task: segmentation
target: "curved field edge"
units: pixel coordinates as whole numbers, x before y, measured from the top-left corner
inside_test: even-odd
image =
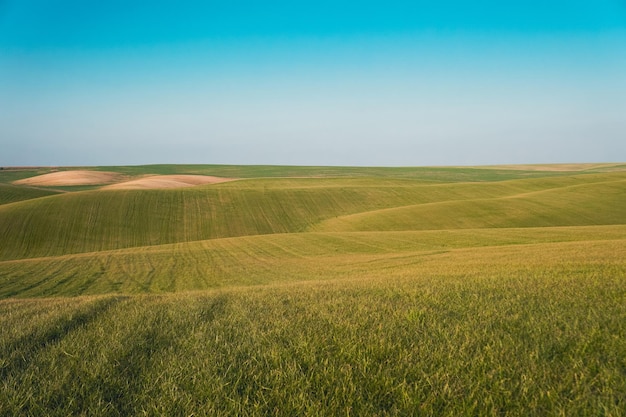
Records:
[[[308,182],[302,187],[267,187],[265,181],[253,181],[246,186],[228,186],[224,184],[175,190],[101,191],[70,193],[57,197],[42,198],[0,207],[0,235],[6,244],[0,248],[0,259],[12,259],[93,251],[226,237],[303,231],[309,226],[329,216],[357,211],[365,207],[379,207],[397,203],[415,201],[417,191],[403,185],[398,187],[381,187],[376,185],[351,187],[337,187],[335,182],[331,187],[314,187]]]
[[[0,262],[0,297],[69,296],[112,293],[127,294],[193,291],[237,286],[264,285],[320,280],[380,278],[410,275],[421,276],[467,274],[524,269],[529,267],[550,269],[568,262],[583,265],[623,266],[626,258],[626,226],[583,227],[405,232],[320,233],[285,234],[232,238],[53,257]]]
[[[626,383],[626,288],[623,258],[618,265],[606,263],[555,262],[547,269],[540,262],[525,268],[433,275],[416,273],[320,283],[316,282],[158,296],[112,296],[0,301],[1,415],[84,415],[334,415],[596,415],[599,411],[610,416],[624,416]]]
[[[18,202],[57,194],[59,193],[56,191],[36,188],[28,187],[21,187],[10,185],[0,184],[0,205]]]
[[[490,198],[475,198],[459,201],[445,201],[376,210],[335,217],[324,221],[314,226],[311,230],[322,231],[378,231],[477,228],[565,226],[605,224],[626,224],[626,179],[612,181],[571,185],[544,190]]]
[[[399,210],[393,216],[381,217],[375,212],[375,217],[367,218],[365,230],[393,230],[612,224],[619,224],[625,221],[626,194],[624,190],[624,172],[552,178],[532,179],[487,183],[467,183],[430,185],[408,180],[368,179],[311,179],[245,180],[215,185],[173,190],[109,191],[87,191],[42,198],[0,206],[0,236],[4,243],[0,248],[0,260],[58,255],[238,236],[300,232],[310,230],[362,230],[362,225],[335,226],[344,220],[346,215],[370,216],[373,210],[388,209]],[[427,206],[433,203],[441,203],[444,210],[437,206]],[[520,196],[516,201],[501,198]]]

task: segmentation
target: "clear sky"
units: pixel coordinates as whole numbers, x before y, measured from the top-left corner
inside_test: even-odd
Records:
[[[337,1],[140,1],[0,0],[0,165],[104,165],[166,163],[289,164],[324,165],[460,165],[567,162],[626,162],[626,0],[424,1]]]

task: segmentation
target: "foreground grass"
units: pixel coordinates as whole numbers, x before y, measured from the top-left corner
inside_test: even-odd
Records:
[[[418,273],[400,278],[365,279],[155,296],[20,300],[0,301],[1,363],[0,415],[424,415],[622,415],[626,405],[626,285],[624,267],[572,264],[546,269],[539,268],[493,273],[422,276]]]

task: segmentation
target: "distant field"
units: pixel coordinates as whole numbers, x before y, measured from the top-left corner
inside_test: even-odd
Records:
[[[374,167],[292,166],[236,165],[157,165],[101,167],[38,167],[13,169],[6,167],[0,171],[0,184],[57,171],[80,170],[84,169],[97,171],[114,172],[131,177],[146,175],[206,175],[231,178],[323,177],[350,177],[403,178],[434,182],[490,181],[525,178],[567,175],[581,171],[588,172],[626,171],[626,164],[555,164],[533,165],[512,165],[473,167]]]
[[[0,169],[0,415],[594,415],[623,416],[626,409],[626,164],[573,164],[541,166],[380,168],[160,165],[135,167],[59,168],[54,172],[84,170],[116,173],[121,182],[150,175],[205,175],[239,180],[171,189],[100,189],[100,185],[35,187],[22,180],[50,173],[50,168]]]
[[[617,171],[626,169],[626,165],[619,163],[570,163],[568,164],[527,164],[507,165],[487,166],[481,168],[498,169],[508,169],[520,171],[538,171],[547,172],[551,171],[556,172],[576,172],[589,171],[604,172]]]

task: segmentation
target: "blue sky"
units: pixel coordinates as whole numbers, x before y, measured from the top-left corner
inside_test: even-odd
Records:
[[[160,163],[306,164],[311,165],[465,165],[522,163],[626,161],[626,1],[430,1],[371,1],[261,2],[239,1],[114,1],[101,2],[26,0],[0,0],[0,165],[103,165]]]

